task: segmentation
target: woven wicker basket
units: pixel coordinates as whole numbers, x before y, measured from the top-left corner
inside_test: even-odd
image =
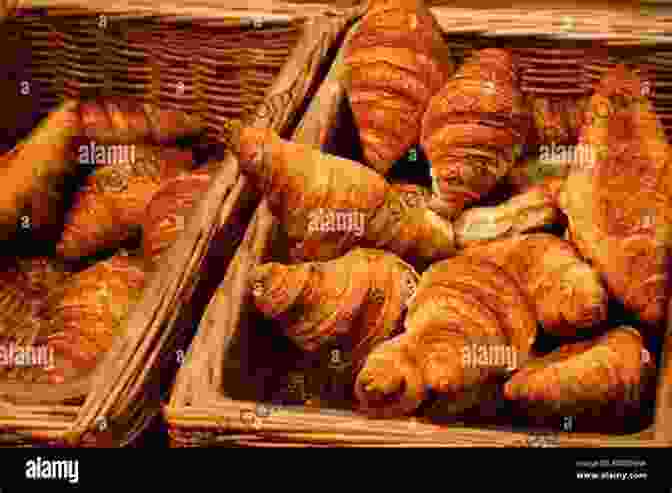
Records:
[[[0,25],[11,47],[23,47],[26,59],[19,59],[17,83],[26,79],[34,90],[28,103],[33,119],[27,130],[66,95],[77,98],[91,94],[124,96],[200,114],[209,122],[209,137],[215,141],[222,116],[245,116],[250,124],[273,128],[284,134],[292,129],[305,109],[304,101],[313,93],[332,44],[352,14],[335,12],[314,17],[286,8],[283,14],[256,12],[253,19],[242,9],[233,13],[214,8],[205,9],[201,18],[184,18],[165,11],[126,12],[56,8],[13,10],[5,6],[6,22]],[[174,376],[180,353],[193,335],[195,325],[217,284],[209,287],[209,273],[221,279],[254,209],[246,198],[245,182],[239,179],[236,166],[229,161],[223,163],[207,192],[186,220],[184,230],[167,255],[167,261],[148,281],[142,297],[130,314],[123,337],[119,337],[93,375],[76,384],[86,386],[85,398],[62,402],[52,387],[50,404],[19,405],[13,402],[11,392],[0,382],[0,444],[10,446],[72,445],[79,446],[119,446],[131,443],[161,410],[162,400]],[[219,92],[209,91],[208,69],[229,66],[230,72],[214,74],[224,84]],[[43,384],[26,383],[24,388],[41,395]],[[220,95],[228,100],[223,114],[215,104]]]
[[[654,419],[633,432],[562,432],[560,427],[549,435],[547,429],[528,424],[520,430],[505,422],[463,422],[441,426],[417,420],[370,420],[335,405],[317,410],[304,401],[307,396],[315,396],[306,376],[318,374],[316,366],[297,364],[297,350],[282,337],[268,336],[271,332],[259,329],[267,324],[252,306],[247,282],[251,267],[263,262],[283,259],[286,252],[282,232],[265,201],[261,201],[235,257],[205,312],[186,359],[179,371],[170,402],[164,410],[173,446],[254,446],[258,447],[295,446],[330,447],[334,446],[443,447],[488,446],[521,447],[546,446],[575,447],[655,447],[672,445],[672,335],[669,330],[661,352],[663,361],[655,403],[650,406]],[[628,18],[615,14],[610,25],[601,23],[599,14],[578,11],[522,13],[512,10],[471,12],[446,8],[434,8],[434,12],[448,39],[460,58],[474,48],[493,46],[585,49],[608,49],[614,60],[639,63],[642,56],[663,49],[663,45],[649,46],[646,32],[658,30],[665,19]],[[338,79],[340,61],[338,57],[294,134],[293,140],[318,147],[324,151],[355,159],[361,158],[358,139],[343,88]],[[554,22],[563,16],[573,18],[571,30]],[[288,387],[302,395],[285,398]],[[632,33],[623,36],[628,25]]]

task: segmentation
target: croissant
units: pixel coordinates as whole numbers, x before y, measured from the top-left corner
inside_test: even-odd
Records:
[[[313,262],[290,265],[268,263],[256,267],[251,277],[252,294],[256,308],[268,318],[280,322],[286,335],[303,351],[313,352],[337,342],[345,345],[354,372],[358,371],[367,355],[376,344],[387,339],[399,329],[407,301],[412,295],[419,280],[419,276],[412,267],[393,254],[377,250],[357,248],[343,256],[327,262]]]
[[[457,413],[470,408],[477,403],[481,396],[478,389],[486,389],[503,367],[516,367],[519,359],[526,358],[536,338],[536,324],[532,309],[513,278],[497,266],[486,261],[474,262],[467,257],[459,256],[432,265],[422,276],[404,322],[405,332],[374,348],[356,379],[355,392],[361,411],[370,416],[387,418],[412,414],[428,398],[429,389],[452,404],[452,412]]]
[[[466,249],[464,255],[494,263],[507,272],[520,286],[529,302],[535,309],[537,319],[548,333],[563,336],[571,336],[576,335],[577,330],[593,327],[606,320],[608,294],[597,271],[582,259],[572,245],[566,241],[545,232],[525,235],[519,235]]]
[[[75,173],[76,165],[71,152],[70,140],[81,132],[76,101],[66,100],[44,119],[28,136],[0,158],[0,170],[4,190],[0,197],[0,239],[13,238],[24,218],[28,218],[26,224],[36,232],[58,223],[59,217],[63,207],[63,195],[60,188],[66,179]]]
[[[139,227],[145,215],[145,210],[153,196],[159,189],[163,180],[169,179],[192,167],[192,156],[190,151],[182,151],[175,148],[163,148],[156,146],[133,146],[135,156],[131,159],[119,161],[99,167],[87,178],[87,182],[75,195],[72,209],[68,212],[62,236],[56,247],[58,254],[65,259],[74,260],[95,254],[103,250],[114,248],[131,236],[135,228]]]
[[[359,163],[323,153],[308,146],[283,140],[271,130],[244,128],[232,132],[232,150],[236,155],[243,171],[267,198],[270,209],[283,225],[294,248],[291,256],[294,261],[323,261],[337,258],[356,246],[386,250],[398,255],[415,266],[451,256],[455,252],[452,225],[425,207],[414,207],[378,173]]]
[[[382,174],[386,174],[395,162],[420,140],[420,122],[431,97],[444,85],[455,69],[449,49],[442,37],[441,30],[436,21],[421,0],[375,0],[369,5],[369,9],[346,45],[344,61],[348,70],[345,83],[347,93],[358,130],[366,163]]]
[[[560,207],[568,218],[569,236],[583,257],[590,261],[604,278],[609,291],[643,321],[655,324],[664,321],[666,302],[669,296],[669,259],[672,183],[670,149],[663,132],[649,101],[643,95],[641,81],[623,66],[616,66],[602,79],[590,101],[588,125],[582,131],[580,144],[593,150],[594,158],[590,166],[573,166],[559,197]]]
[[[128,98],[101,98],[83,102],[79,106],[79,111],[84,137],[99,144],[128,144],[137,143],[172,144],[179,138],[197,136],[205,132],[205,122],[197,115],[138,101]]]
[[[165,182],[151,200],[144,214],[142,221],[142,242],[143,254],[148,264],[148,270],[152,270],[160,264],[160,260],[165,252],[175,241],[185,226],[185,219],[198,201],[208,188],[211,181],[209,174],[200,170],[192,173],[183,175],[172,179]]]
[[[523,143],[529,126],[515,76],[514,63],[510,52],[499,49],[486,49],[480,51],[460,68],[456,74],[431,100],[422,121],[421,144],[430,162],[434,191],[439,199],[435,210],[445,217],[451,219],[469,205],[485,195],[507,174],[515,159],[515,147]]]
[[[116,337],[122,335],[125,322],[132,306],[140,297],[145,281],[145,274],[138,259],[123,254],[119,254],[72,275],[63,288],[61,296],[50,311],[51,327],[48,343],[56,354],[55,365],[48,370],[51,383],[61,383],[78,374],[93,370],[100,359],[111,347]]]
[[[651,383],[655,368],[653,358],[645,347],[641,335],[633,327],[621,326],[594,340],[565,345],[545,356],[527,361],[510,379],[505,385],[504,394],[507,399],[524,405],[530,415],[545,415],[576,416],[583,413],[600,409],[606,414],[605,406],[622,405],[629,406],[636,405]]]
[[[557,195],[564,181],[559,178],[550,178],[536,185],[498,205],[489,207],[476,207],[468,209],[459,216],[454,223],[456,243],[458,247],[463,248],[506,237],[535,231],[549,225],[562,223],[563,216],[557,204]]]

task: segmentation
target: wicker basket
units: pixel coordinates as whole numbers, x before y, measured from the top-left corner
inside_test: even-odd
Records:
[[[231,37],[230,53],[205,53],[215,65],[234,56],[242,77],[234,78],[231,106],[251,124],[275,129],[285,134],[292,129],[305,109],[304,101],[315,91],[328,51],[352,14],[348,12],[316,17],[288,12],[253,22],[241,10],[234,15],[211,8],[204,17],[187,19],[164,12],[127,13],[76,9],[30,10],[15,10],[1,27],[15,46],[26,46],[34,63],[19,65],[30,84],[57,81],[51,86],[40,86],[39,99],[31,108],[35,122],[67,93],[72,97],[113,94],[214,116],[210,121],[217,123],[219,115],[201,85],[201,57],[182,50],[186,45],[194,49],[203,36]],[[186,221],[184,230],[167,255],[167,262],[148,280],[141,299],[133,308],[124,331],[91,376],[77,382],[66,382],[63,386],[84,385],[86,397],[60,402],[55,388],[49,404],[21,405],[13,402],[11,391],[0,382],[0,444],[8,446],[118,446],[129,444],[156,417],[177,368],[180,353],[188,344],[198,319],[216,286],[208,276],[223,276],[253,212],[253,204],[247,198],[245,182],[239,178],[236,163],[223,162],[210,187]],[[157,52],[172,56],[174,72],[160,70],[164,59]],[[46,78],[36,70],[44,56],[51,56]],[[177,38],[185,44],[169,51],[166,47]],[[26,389],[42,394],[41,384],[28,384]],[[183,80],[177,99],[170,93]],[[93,25],[95,41],[86,37]],[[216,137],[217,126],[213,126],[209,136]]]
[[[336,405],[316,410],[304,400],[315,395],[309,376],[328,371],[323,367],[317,368],[314,360],[305,364],[290,342],[259,328],[269,324],[253,309],[247,282],[251,267],[267,261],[282,260],[285,253],[284,236],[265,201],[261,201],[235,257],[205,312],[186,359],[179,371],[170,402],[164,410],[173,446],[249,446],[264,447],[285,446],[346,447],[369,446],[404,447],[454,447],[477,446],[529,447],[540,446],[581,447],[656,447],[672,445],[672,335],[669,329],[661,355],[663,363],[656,396],[653,423],[632,432],[564,432],[559,427],[552,432],[529,423],[521,428],[496,420],[487,424],[478,419],[445,425],[430,424],[423,420],[369,420]],[[463,53],[475,47],[513,45],[521,48],[567,45],[573,49],[585,48],[586,37],[591,51],[599,44],[617,58],[638,62],[645,36],[625,36],[631,45],[624,45],[620,35],[617,40],[606,36],[610,30],[597,22],[595,12],[589,18],[579,11],[563,12],[575,19],[576,36],[541,22],[554,18],[548,13],[528,14],[525,22],[516,23],[520,13],[515,11],[469,12],[437,7],[434,12],[450,43],[460,40]],[[361,158],[361,150],[343,87],[339,82],[339,56],[294,134],[293,140],[316,146],[324,151],[357,160]],[[632,18],[632,33],[650,28],[655,30],[659,19],[648,23]],[[524,40],[512,34],[522,34],[525,28]],[[288,387],[294,394],[287,398]],[[649,46],[643,53],[651,53]]]

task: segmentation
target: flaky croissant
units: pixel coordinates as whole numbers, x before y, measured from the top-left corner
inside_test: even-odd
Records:
[[[254,269],[251,279],[252,294],[256,308],[267,317],[276,320],[282,325],[284,332],[298,347],[307,352],[314,352],[333,343],[343,344],[341,349],[348,353],[353,372],[357,371],[372,348],[399,330],[407,302],[415,290],[419,277],[413,268],[393,254],[377,250],[356,248],[340,258],[326,262],[316,262],[288,265],[277,263],[262,264]]]
[[[50,113],[29,136],[20,142],[10,151],[0,158],[0,175],[3,185],[3,192],[0,196],[0,239],[12,239],[20,227],[22,218],[27,218],[26,225],[36,231],[56,225],[62,217],[63,209],[63,197],[62,186],[64,182],[75,174],[77,164],[71,151],[71,140],[81,132],[81,124],[77,110],[78,102],[71,100],[66,100]]]
[[[50,312],[52,332],[48,339],[48,344],[56,353],[54,368],[47,369],[51,383],[61,383],[71,378],[94,369],[99,360],[111,347],[115,339],[123,334],[124,324],[132,305],[139,300],[145,281],[145,274],[138,259],[122,254],[118,254],[73,275],[64,286],[60,298],[54,305]]]
[[[134,146],[135,151],[135,159],[126,161],[121,161],[99,167],[88,177],[85,185],[75,194],[73,206],[67,215],[64,230],[56,248],[59,255],[67,260],[75,260],[98,253],[103,250],[115,248],[131,236],[135,228],[139,227],[144,217],[147,206],[164,181],[192,168],[192,151],[183,151],[176,148],[142,145]]]
[[[623,326],[611,330],[597,339],[566,345],[545,356],[527,361],[517,373],[505,384],[504,393],[507,399],[524,404],[528,413],[538,415],[576,416],[587,411],[605,410],[605,406],[614,405],[637,406],[640,398],[651,384],[655,366],[653,358],[644,345],[641,335],[632,327]]]
[[[463,254],[473,258],[494,263],[514,278],[525,294],[531,306],[535,308],[536,318],[543,326],[546,332],[563,336],[574,336],[577,330],[593,327],[606,320],[608,295],[598,272],[585,262],[570,243],[553,235],[544,233],[519,235],[466,249]]]
[[[432,265],[423,275],[404,322],[405,332],[376,347],[369,356],[356,381],[355,392],[361,410],[369,416],[386,418],[411,414],[427,399],[429,389],[452,403],[452,410],[456,413],[468,409],[477,403],[480,396],[478,389],[488,387],[487,383],[504,367],[514,367],[528,355],[535,340],[537,329],[532,310],[514,279],[497,266],[486,261],[475,262],[467,257],[459,256]],[[484,352],[495,357],[493,361],[484,361],[478,357]]]
[[[590,101],[588,125],[582,131],[580,144],[593,148],[594,158],[589,166],[573,166],[559,197],[559,204],[569,221],[569,236],[581,254],[592,263],[604,278],[610,292],[644,321],[654,324],[664,321],[666,303],[669,296],[669,248],[671,239],[670,228],[672,221],[672,162],[669,145],[650,103],[643,94],[641,81],[623,66],[618,66],[610,70],[598,86]]]
[[[337,258],[356,246],[386,250],[398,255],[415,266],[451,256],[455,252],[452,225],[427,208],[414,201],[407,202],[407,195],[392,188],[381,175],[359,163],[324,153],[309,146],[283,140],[270,129],[243,128],[232,132],[232,148],[244,172],[267,198],[270,209],[283,225],[293,246],[292,259],[296,261],[328,260]]]
[[[478,52],[474,58],[466,62],[439,92],[431,100],[422,121],[421,144],[430,161],[434,188],[439,200],[434,210],[450,219],[492,190],[499,180],[507,174],[515,159],[515,146],[523,143],[529,125],[516,80],[513,58],[509,51],[498,49],[486,49]]]
[[[345,85],[362,144],[365,162],[384,175],[413,145],[418,143],[420,135],[420,122],[431,97],[443,86],[454,70],[453,61],[438,24],[421,0],[374,0],[345,47],[345,63],[348,70]]]

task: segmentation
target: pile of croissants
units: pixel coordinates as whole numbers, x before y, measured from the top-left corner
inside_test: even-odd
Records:
[[[668,298],[672,200],[672,153],[638,78],[624,65],[613,66],[585,99],[552,106],[573,112],[556,120],[565,128],[550,128],[533,107],[545,104],[520,94],[515,52],[494,47],[478,51],[459,68],[454,65],[435,20],[419,0],[375,0],[345,45],[343,82],[361,142],[362,163],[282,139],[270,129],[238,128],[232,134],[233,149],[245,174],[256,184],[290,241],[289,259],[272,259],[254,268],[249,288],[255,309],[308,354],[335,343],[347,345],[352,371],[352,395],[356,410],[376,419],[416,415],[429,400],[443,400],[449,413],[466,413],[493,394],[493,385],[510,404],[538,416],[615,415],[639,407],[655,381],[656,351],[648,342],[664,336]],[[415,145],[422,149],[431,167],[432,190],[391,179],[388,171]],[[575,145],[595,149],[593,160],[551,162],[555,172],[540,176],[537,156],[519,152],[531,145]],[[632,316],[633,324],[613,323],[608,312],[615,303]],[[498,204],[482,204],[502,183],[515,191]],[[516,354],[514,365],[489,357],[506,347]],[[546,336],[558,341],[554,349],[540,350],[537,342]]]
[[[625,66],[614,66],[595,87],[590,97],[552,105],[566,110],[555,127],[539,117],[546,102],[521,94],[515,52],[497,48],[480,50],[458,68],[434,18],[419,0],[375,0],[345,45],[343,81],[364,152],[360,163],[282,138],[272,130],[233,124],[226,139],[243,172],[258,189],[289,240],[288,257],[253,267],[249,288],[252,306],[308,354],[337,342],[347,348],[355,408],[370,417],[389,418],[413,415],[431,399],[444,400],[450,413],[466,413],[499,389],[504,397],[532,414],[570,416],[599,412],[612,413],[638,406],[655,379],[656,355],[647,340],[663,337],[668,299],[672,212],[672,161],[669,144],[637,77]],[[146,279],[178,235],[183,217],[209,187],[211,168],[194,166],[191,152],[179,149],[177,139],[203,131],[202,122],[181,112],[118,100],[66,101],[10,152],[1,157],[4,193],[0,197],[0,231],[5,241],[26,225],[33,231],[58,229],[54,258],[8,259],[0,277],[0,337],[29,345],[44,336],[59,353],[56,366],[35,377],[55,384],[94,367],[123,329],[124,322]],[[67,208],[63,202],[63,182],[80,170],[76,142],[135,146],[135,163],[94,165]],[[591,162],[554,162],[550,176],[538,172],[539,157],[520,152],[531,145],[582,145],[595,151]],[[430,164],[432,188],[390,179],[389,170],[413,147],[421,148]],[[632,326],[611,324],[608,311],[615,301],[639,320]],[[515,193],[492,206],[483,203],[504,183]],[[548,335],[565,341],[549,352],[540,350],[537,341]],[[141,231],[141,254],[128,253],[123,246]],[[493,362],[490,355],[511,350],[516,358]],[[563,235],[547,232],[552,225],[561,226]]]
[[[153,272],[178,236],[191,209],[206,190],[211,180],[211,165],[196,167],[192,150],[178,144],[179,139],[200,134],[203,129],[202,122],[184,113],[130,100],[100,98],[92,101],[66,100],[46,117],[29,135],[1,158],[3,193],[0,197],[0,226],[3,242],[17,241],[17,232],[28,229],[30,241],[44,241],[56,246],[51,255],[6,257],[0,281],[0,336],[3,344],[13,344],[24,349],[47,345],[55,356],[50,364],[38,367],[10,362],[3,368],[3,376],[12,380],[58,384],[92,371],[117,337],[123,334],[126,319],[133,304],[140,298],[148,273]],[[66,199],[66,185],[79,177],[83,177],[71,197],[71,205]],[[123,146],[133,151],[123,154]],[[84,151],[94,153],[84,159]]]

